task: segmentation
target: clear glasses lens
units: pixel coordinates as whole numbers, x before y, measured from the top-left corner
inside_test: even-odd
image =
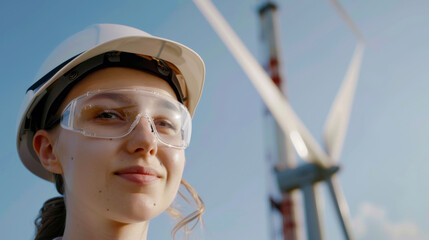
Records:
[[[81,133],[86,136],[101,138],[120,138],[129,134],[140,121],[144,120],[162,143],[172,147],[185,148],[189,145],[191,134],[191,117],[186,107],[171,97],[165,96],[158,93],[144,90],[126,89],[119,89],[115,90],[100,90],[87,93],[72,100],[63,112],[61,119],[61,126],[66,129]]]

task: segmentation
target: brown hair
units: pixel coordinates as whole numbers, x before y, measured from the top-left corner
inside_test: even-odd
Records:
[[[55,197],[46,201],[40,210],[38,216],[35,220],[36,229],[36,233],[35,240],[51,240],[55,238],[63,235],[65,227],[66,211],[64,197]],[[54,174],[56,186],[57,191],[61,194],[65,193],[64,192],[63,185],[63,179],[61,175]]]
[[[66,215],[66,210],[64,197],[55,197],[46,201],[40,210],[39,214],[35,220],[36,232],[35,240],[51,240],[64,234]],[[194,207],[198,209],[185,217],[183,217],[179,210],[171,207],[166,210],[173,217],[180,220],[174,227],[171,233],[173,240],[177,232],[184,227],[185,237],[186,240],[188,234],[193,230],[198,223],[202,224],[202,215],[205,210],[205,205],[193,187],[182,178],[181,183],[186,189],[193,199],[196,205]],[[64,188],[62,175],[54,174],[55,182],[57,191],[62,195],[64,194]],[[187,202],[192,205],[191,201],[184,194],[179,191],[179,195]],[[195,221],[193,226],[189,228],[188,224]]]

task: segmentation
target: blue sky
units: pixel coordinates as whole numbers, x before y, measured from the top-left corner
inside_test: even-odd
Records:
[[[31,239],[34,232],[33,221],[43,202],[56,194],[54,186],[30,174],[20,163],[15,147],[16,118],[25,91],[31,83],[43,61],[57,44],[72,34],[94,23],[118,23],[140,28],[152,34],[178,41],[196,50],[206,62],[207,73],[203,96],[194,119],[192,142],[187,151],[187,166],[184,177],[195,187],[206,203],[205,228],[204,239],[268,239],[267,171],[264,161],[264,132],[263,103],[248,79],[191,0],[165,1],[102,1],[26,1],[3,1],[0,13],[0,52],[0,71],[2,75],[0,94],[3,134],[0,140],[0,188],[3,193],[0,199],[0,231],[5,239]],[[395,0],[361,1],[341,0],[367,40],[367,47],[365,51],[348,133],[341,157],[339,178],[348,201],[357,239],[429,239],[426,224],[429,220],[429,183],[427,175],[429,151],[427,147],[429,132],[429,80],[429,30],[429,2],[422,0]],[[352,55],[356,39],[327,1],[306,0],[278,0],[282,47],[287,83],[287,93],[293,107],[314,137],[321,142],[323,125]],[[260,56],[257,0],[229,1],[213,0],[215,4],[254,55]],[[324,228],[328,239],[342,239],[328,198],[324,198]],[[151,223],[148,239],[168,239],[172,223],[167,216],[162,216]],[[320,193],[327,195],[323,185]],[[198,232],[194,239],[201,238]]]

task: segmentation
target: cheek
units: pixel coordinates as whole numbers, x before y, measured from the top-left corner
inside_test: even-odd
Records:
[[[92,195],[103,189],[110,172],[110,167],[113,157],[116,156],[118,146],[112,141],[106,140],[92,139],[78,136],[71,134],[64,134],[64,136],[59,142],[61,143],[59,148],[58,153],[63,169],[63,174],[65,179],[66,189],[76,194]]]
[[[178,189],[180,185],[185,164],[185,155],[184,150],[180,150],[169,148],[165,148],[158,152],[160,163],[165,167],[167,174],[166,191],[168,191],[170,195],[174,195],[173,198],[177,193]]]

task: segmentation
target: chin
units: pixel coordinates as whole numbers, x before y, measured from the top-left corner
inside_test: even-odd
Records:
[[[166,210],[167,206],[159,201],[155,203],[152,199],[144,198],[139,201],[135,201],[126,203],[119,204],[111,209],[105,211],[107,217],[113,220],[118,222],[131,224],[132,223],[138,223],[148,221],[156,217]]]
[[[151,220],[161,214],[163,211],[159,210],[157,211],[154,209],[150,210],[140,209],[142,210],[137,210],[132,212],[124,213],[123,212],[119,213],[113,213],[109,216],[112,220],[125,224],[133,224],[147,222]]]

